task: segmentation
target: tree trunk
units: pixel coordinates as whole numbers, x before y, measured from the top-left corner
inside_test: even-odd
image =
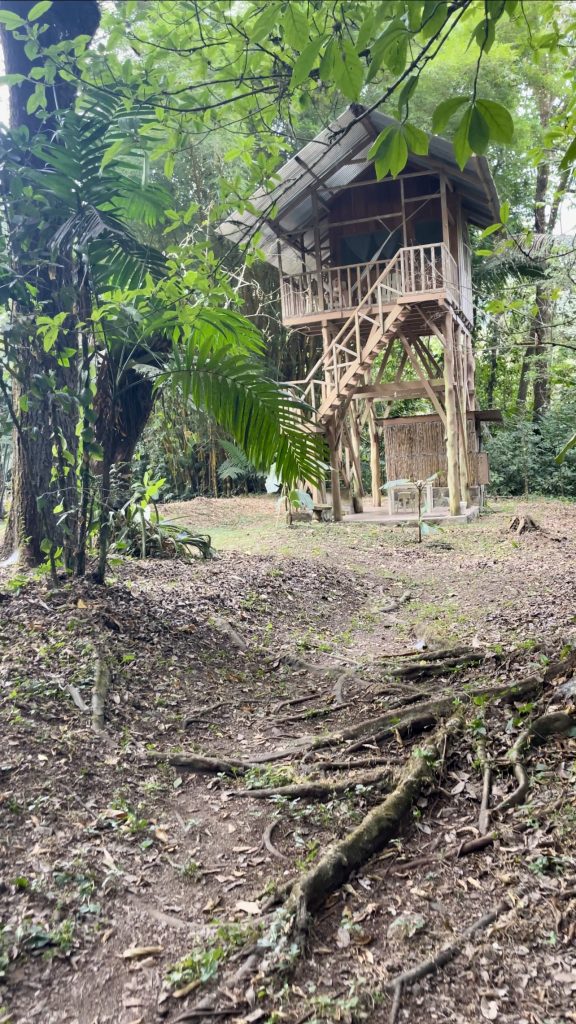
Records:
[[[532,360],[534,355],[534,348],[531,346],[525,349],[523,356],[520,374],[516,406],[517,413],[521,413],[525,410],[527,402],[530,372]]]
[[[135,450],[150,416],[154,403],[153,387],[150,380],[141,376],[131,368],[123,372],[118,381],[116,368],[107,356],[102,362],[98,375],[95,402],[97,440],[107,454],[111,466],[115,466],[117,471],[113,489],[116,493],[111,499],[114,504],[126,499],[131,483],[131,464]]]
[[[538,285],[536,289],[536,314],[533,335],[535,344],[533,349],[534,355],[534,386],[533,417],[534,421],[539,420],[546,411],[550,400],[548,352],[546,346],[546,341],[551,315],[551,304],[542,285]]]
[[[342,508],[340,488],[340,463],[339,452],[340,444],[338,427],[334,418],[327,429],[327,435],[330,457],[331,485],[331,495],[334,521],[338,522],[342,521]]]
[[[13,406],[20,428],[14,431],[11,511],[2,547],[2,555],[10,557],[16,551],[28,562],[35,564],[43,560],[42,541],[45,536],[56,537],[57,531],[53,510],[55,502],[52,474],[53,413],[51,396],[33,397],[29,391],[35,375],[45,378],[46,362],[42,346],[37,344],[33,334],[22,339],[19,354],[21,381],[13,388]],[[10,128],[25,126],[31,135],[52,130],[56,124],[55,113],[72,107],[76,93],[76,83],[57,76],[52,87],[46,90],[47,105],[42,122],[26,110],[27,102],[35,87],[31,72],[42,63],[42,57],[28,57],[25,48],[26,42],[0,24],[0,36],[6,73],[26,75],[26,81],[9,89]],[[99,24],[100,13],[96,0],[78,0],[72,5],[65,0],[55,0],[41,20],[48,27],[41,37],[44,48],[79,35],[93,36]],[[38,296],[48,314],[58,311],[51,298],[61,282],[53,282],[48,266],[39,265],[35,280]],[[26,18],[35,0],[2,0],[0,8]],[[69,444],[75,445],[75,423],[62,410],[58,425]],[[69,386],[75,370],[57,367],[56,387]],[[17,264],[22,254],[14,250],[14,258]]]

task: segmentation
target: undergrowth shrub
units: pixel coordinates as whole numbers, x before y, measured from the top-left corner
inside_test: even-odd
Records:
[[[491,493],[518,495],[531,493],[557,497],[576,498],[576,450],[568,453],[561,465],[556,462],[556,456],[573,433],[576,422],[576,403],[569,401],[554,406],[536,424],[522,417],[514,417],[506,420],[503,426],[493,429],[484,441],[490,462]]]

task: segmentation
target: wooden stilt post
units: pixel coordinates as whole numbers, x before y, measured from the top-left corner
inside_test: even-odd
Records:
[[[472,340],[470,334],[466,333],[465,337],[466,353],[466,373],[467,377],[466,381],[468,401],[468,407],[473,410],[476,404],[475,385],[475,359],[472,344]]]
[[[382,502],[381,483],[380,450],[379,436],[373,406],[373,402],[371,400],[367,402],[368,408],[368,426],[370,437],[370,459],[372,502],[375,507],[380,507]]]
[[[446,425],[447,474],[448,482],[450,515],[460,515],[460,492],[458,446],[458,426],[457,403],[455,380],[454,340],[452,317],[448,312],[445,317],[444,342],[444,373]]]
[[[326,397],[327,393],[330,391],[336,377],[329,368],[331,347],[330,340],[330,330],[327,322],[323,320],[322,325],[323,357],[323,364],[324,378],[321,391],[323,401]]]
[[[457,366],[457,405],[459,428],[459,475],[461,500],[468,506],[470,501],[469,478],[467,424],[467,398],[466,365],[465,359],[466,355],[465,344],[465,339],[460,327],[456,327],[455,338],[455,351]]]
[[[312,495],[313,500],[316,505],[325,504],[326,502],[326,488],[323,480],[320,484],[316,485],[317,484],[311,485]]]
[[[319,220],[320,221],[317,193],[313,191],[312,199],[314,218],[314,246],[317,278],[318,298],[318,307],[321,311],[325,309],[321,249]]]
[[[360,436],[356,416],[352,410],[349,417],[349,429],[350,451],[354,476],[356,483],[356,492],[352,497],[352,503],[353,511],[359,513],[363,512],[363,507],[362,498],[364,494],[361,472],[360,449]]]
[[[331,486],[333,517],[334,521],[338,522],[342,521],[342,507],[340,489],[340,481],[339,450],[340,446],[336,421],[333,419],[327,428],[327,438],[330,456]]]

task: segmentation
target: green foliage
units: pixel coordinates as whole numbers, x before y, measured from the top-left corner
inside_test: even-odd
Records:
[[[213,340],[196,332],[193,324],[191,331],[174,350],[171,367],[155,376],[155,388],[170,385],[181,390],[185,400],[191,398],[195,406],[209,412],[222,428],[235,439],[257,470],[266,471],[274,464],[278,475],[289,484],[301,478],[313,481],[319,479],[322,469],[320,457],[323,452],[323,443],[319,437],[301,429],[305,405],[264,375],[261,363],[237,350],[243,341],[242,318],[237,317],[236,345],[222,344],[215,353]]]
[[[43,489],[41,515],[48,522],[56,505],[60,530],[41,529],[53,555],[63,541],[65,563],[70,566],[99,515],[106,525],[107,496],[99,497],[99,472],[107,450],[98,414],[109,400],[112,424],[128,419],[135,378],[154,373],[157,387],[174,387],[202,420],[194,445],[212,444],[215,419],[259,473],[276,462],[285,484],[320,475],[322,454],[313,438],[298,431],[303,409],[275,386],[253,319],[239,317],[240,299],[226,271],[242,264],[239,252],[224,255],[212,227],[229,209],[248,209],[253,187],[271,183],[277,165],[302,137],[313,135],[347,100],[377,106],[400,119],[381,134],[371,150],[379,175],[400,173],[411,153],[425,155],[430,130],[449,134],[462,167],[472,153],[489,153],[503,197],[498,228],[505,226],[508,257],[517,250],[517,229],[534,226],[536,165],[549,167],[545,208],[570,184],[560,176],[575,158],[576,108],[570,62],[576,24],[571,6],[547,0],[537,4],[397,0],[391,5],[341,0],[331,5],[294,0],[272,3],[221,4],[190,20],[188,0],[160,3],[105,5],[98,44],[87,50],[87,36],[43,48],[42,31],[52,14],[49,2],[40,0],[25,17],[0,11],[0,21],[24,40],[34,65],[27,113],[37,118],[38,132],[3,133],[0,156],[7,199],[3,217],[9,233],[0,251],[0,296],[12,318],[3,343],[2,370],[24,382],[16,413],[23,424],[43,410],[55,460],[50,488]],[[534,290],[512,284],[508,270],[480,286],[477,351],[485,395],[512,410],[522,365],[521,348],[534,335]],[[81,83],[75,110],[54,117],[48,113],[52,86],[66,76]],[[187,449],[170,453],[174,479],[188,474]],[[504,320],[513,324],[513,340],[498,341],[495,371],[490,347]],[[559,472],[564,486],[572,466],[569,453]],[[573,426],[558,435],[555,451],[574,434]],[[555,281],[549,292],[554,303],[566,282]],[[258,255],[255,248],[245,254],[246,266],[256,266]],[[4,79],[16,91],[24,75]],[[22,351],[33,353],[28,368],[23,365]],[[276,351],[283,345],[274,327]],[[553,340],[566,341],[561,328]],[[204,159],[200,174],[191,167]]]
[[[560,496],[576,498],[576,451],[567,452],[565,459],[559,464],[556,457],[563,438],[569,433],[576,418],[576,401],[568,395],[564,400],[557,403],[538,421],[534,423],[523,417],[515,417],[507,420],[504,426],[495,429],[484,443],[490,459],[491,475],[491,489],[494,493],[515,495],[537,493],[554,497]]]
[[[218,475],[221,480],[232,480],[236,481],[240,478],[246,479],[252,476],[264,478],[264,472],[258,472],[242,450],[236,445],[224,439],[220,440],[220,446],[226,452],[227,457],[218,469]]]
[[[251,789],[270,788],[276,788],[292,784],[295,780],[295,774],[293,769],[289,766],[283,766],[273,765],[271,766],[258,766],[251,768],[245,773],[244,778],[247,788]]]
[[[204,559],[212,557],[213,553],[210,536],[195,534],[190,530],[160,517],[156,503],[164,481],[151,481],[145,472],[143,482],[136,481],[133,485],[130,497],[120,508],[109,513],[109,541],[111,550],[116,553],[140,558],[163,557],[189,557],[191,548],[196,548]]]
[[[242,946],[256,934],[255,929],[244,925],[222,922],[218,922],[212,935],[203,943],[195,948],[168,971],[167,979],[175,988],[181,988],[195,982],[205,983],[217,974],[221,965],[235,950]]]

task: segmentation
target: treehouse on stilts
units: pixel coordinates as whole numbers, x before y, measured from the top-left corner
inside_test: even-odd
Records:
[[[461,171],[449,142],[431,136],[427,156],[412,155],[401,175],[378,180],[368,153],[377,135],[394,121],[378,112],[367,113],[357,106],[345,112],[278,171],[274,190],[255,194],[247,211],[229,217],[220,231],[237,242],[258,231],[265,258],[279,270],[283,322],[300,344],[299,377],[287,383],[310,407],[309,428],[325,433],[330,451],[331,502],[335,521],[343,518],[341,483],[353,490],[355,511],[362,511],[361,442],[369,434],[372,506],[382,505],[381,448],[383,437],[388,480],[395,479],[399,464],[406,479],[421,479],[424,469],[436,478],[430,488],[428,512],[443,504],[452,516],[464,515],[480,502],[487,479],[486,457],[479,449],[481,413],[476,409],[474,357],[472,345],[473,301],[468,225],[484,228],[498,220],[499,201],[485,158],[473,157]],[[389,415],[398,402],[424,398],[432,415],[393,418]],[[327,501],[322,487],[314,489],[317,503]],[[397,496],[390,494],[392,513]]]

